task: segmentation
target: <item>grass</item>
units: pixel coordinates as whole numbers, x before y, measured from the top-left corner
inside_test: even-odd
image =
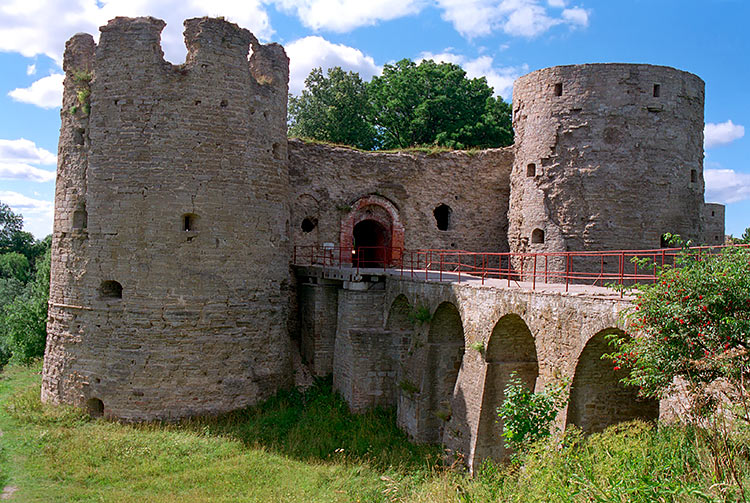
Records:
[[[0,488],[11,485],[18,488],[11,502],[377,502],[567,502],[738,501],[737,489],[714,477],[709,454],[699,432],[682,427],[630,422],[587,437],[574,429],[555,442],[537,445],[525,459],[523,466],[484,464],[473,479],[463,473],[442,467],[439,447],[412,445],[396,427],[393,410],[376,410],[364,415],[352,415],[327,381],[319,382],[305,394],[286,390],[257,406],[218,417],[193,419],[179,424],[126,425],[99,419],[94,421],[72,407],[51,407],[39,403],[40,365],[6,367],[0,378]],[[747,449],[743,446],[740,468],[748,479]]]
[[[365,153],[382,154],[407,153],[412,154],[424,154],[428,156],[432,156],[444,153],[455,152],[461,152],[470,155],[474,155],[486,149],[477,147],[473,147],[466,149],[455,149],[450,147],[435,145],[430,145],[416,146],[398,149],[366,150],[349,145],[331,142],[304,137],[292,137],[308,144],[317,144],[340,148],[344,148]]]

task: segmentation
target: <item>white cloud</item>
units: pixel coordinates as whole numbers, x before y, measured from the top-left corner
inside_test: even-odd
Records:
[[[52,232],[52,226],[54,210],[54,205],[52,201],[31,198],[17,192],[7,191],[0,191],[0,201],[9,205],[14,212],[23,215],[24,221],[24,230],[32,233],[36,238],[40,239]]]
[[[290,59],[290,76],[289,91],[294,94],[299,94],[304,87],[304,81],[313,68],[320,67],[324,70],[333,67],[338,66],[345,70],[358,72],[364,80],[369,80],[372,76],[380,73],[381,68],[376,65],[373,58],[366,55],[357,49],[341,44],[334,44],[319,36],[308,36],[286,45],[286,52]]]
[[[717,202],[727,204],[750,199],[750,174],[737,172],[731,169],[704,169],[704,175],[706,190],[705,197],[706,201]]]
[[[572,28],[579,27],[587,27],[589,22],[589,11],[582,8],[576,8],[566,9],[562,11],[562,15],[563,19],[567,21]]]
[[[557,25],[567,25],[571,28],[584,27],[588,25],[589,11],[579,7],[564,9],[559,15],[549,11],[548,8],[559,9],[564,8],[567,2],[559,0],[548,0],[547,7],[540,4],[539,0],[437,0],[438,5],[443,9],[443,19],[453,24],[455,29],[464,36],[470,38],[487,35],[498,29],[502,29],[507,34],[512,36],[535,37]]]
[[[0,51],[16,52],[28,57],[44,54],[61,64],[65,41],[78,32],[90,33],[98,40],[98,27],[117,16],[153,16],[164,20],[168,23],[162,35],[162,44],[167,59],[176,62],[183,62],[186,51],[183,41],[183,22],[186,18],[205,16],[223,16],[229,20],[249,29],[260,39],[268,41],[273,33],[268,15],[262,5],[262,0],[214,0],[207,2],[200,0],[71,0],[63,2],[56,0],[5,0],[0,6]]]
[[[47,150],[39,147],[32,141],[22,138],[17,140],[10,140],[0,139],[0,161],[13,162],[20,162],[36,164],[51,165],[56,163],[56,156]]]
[[[27,66],[26,74],[29,76],[34,75],[35,75],[37,70],[36,68],[36,64],[31,64]]]
[[[38,168],[27,164],[17,163],[7,163],[0,160],[0,179],[10,179],[25,180],[35,182],[47,182],[54,181],[56,176],[55,172]]]
[[[316,30],[324,29],[336,32],[346,32],[358,27],[372,25],[380,21],[386,21],[417,13],[427,4],[426,0],[387,0],[373,1],[351,0],[274,0],[276,4],[284,10],[296,12],[297,16],[304,25]]]
[[[52,165],[56,164],[56,156],[50,152],[37,146],[32,141],[24,139],[12,140],[0,139],[0,179],[8,179],[23,180],[35,182],[49,182],[55,179],[55,171],[45,170],[31,164]]]
[[[743,137],[745,132],[743,125],[736,125],[730,120],[722,123],[706,123],[704,130],[704,146],[706,149],[718,146],[725,145]]]
[[[35,105],[44,108],[53,108],[61,106],[62,100],[64,74],[53,74],[42,78],[32,83],[30,87],[24,88],[17,88],[8,92],[8,95],[16,101]]]
[[[524,65],[517,67],[495,67],[493,58],[489,56],[481,56],[474,59],[470,59],[458,54],[447,52],[436,54],[425,52],[420,55],[418,62],[427,59],[431,59],[437,62],[444,62],[458,64],[466,71],[467,77],[472,78],[485,77],[488,83],[494,90],[496,96],[501,96],[509,102],[512,96],[512,89],[514,81],[521,75],[528,72],[528,66]]]

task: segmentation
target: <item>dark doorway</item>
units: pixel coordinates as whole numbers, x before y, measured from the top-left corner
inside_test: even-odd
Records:
[[[382,224],[374,220],[363,220],[354,226],[353,235],[354,252],[353,257],[355,265],[365,268],[370,267],[385,267],[390,254],[387,248],[390,244],[388,232]]]

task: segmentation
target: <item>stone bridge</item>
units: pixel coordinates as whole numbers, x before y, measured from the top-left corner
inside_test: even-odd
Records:
[[[481,281],[464,275],[461,282],[445,272],[441,282],[436,273],[409,275],[396,270],[338,268],[315,265],[295,267],[298,284],[298,330],[302,355],[317,376],[332,374],[334,385],[355,412],[378,406],[396,406],[399,426],[418,442],[441,442],[464,458],[472,470],[488,457],[501,460],[509,456],[501,437],[502,428],[495,411],[502,401],[505,386],[512,371],[536,391],[565,377],[571,381],[569,406],[558,416],[559,427],[573,423],[587,432],[595,432],[617,422],[638,418],[655,419],[660,407],[656,401],[638,399],[636,390],[624,388],[618,381],[623,377],[602,355],[608,350],[606,335],[622,331],[624,326],[619,314],[630,302],[607,288],[578,285],[538,285],[534,291],[523,283],[492,280]]]

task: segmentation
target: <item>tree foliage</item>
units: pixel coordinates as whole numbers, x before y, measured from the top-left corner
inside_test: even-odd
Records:
[[[371,82],[363,82],[356,73],[343,71],[339,67],[328,70],[327,77],[319,68],[312,71],[306,81],[306,88],[300,97],[290,96],[289,114],[290,135],[346,144],[365,149],[396,149],[427,145],[436,145],[457,148],[508,146],[513,142],[510,105],[493,96],[493,91],[484,78],[470,79],[458,65],[427,60],[418,63],[405,59],[393,64],[385,65],[381,76],[373,78]]]
[[[6,205],[0,202],[0,367],[10,359],[21,362],[25,362],[43,355],[46,336],[47,303],[49,288],[50,260],[50,236],[42,241],[36,241],[30,233],[23,231],[23,220],[21,215],[17,215]]]
[[[510,106],[498,98],[493,98],[493,91],[484,78],[468,79],[463,69],[457,65],[449,63],[436,63],[431,60],[424,60],[420,64],[404,59],[392,65],[385,65],[381,77],[373,77],[370,87],[370,95],[373,106],[373,122],[381,133],[383,148],[404,148],[413,146],[434,144],[458,148],[506,146],[512,143],[512,129],[510,125]]]
[[[305,88],[299,97],[289,96],[290,135],[349,145],[368,150],[375,147],[376,138],[375,129],[366,117],[369,107],[366,85],[356,72],[344,72],[339,66],[328,70],[325,76],[320,68],[313,69],[305,81]]]
[[[659,268],[658,281],[651,285],[639,285],[635,306],[627,314],[634,337],[622,337],[614,339],[618,351],[612,355],[616,365],[629,368],[628,383],[639,387],[643,396],[662,397],[669,393],[674,379],[679,378],[690,385],[692,390],[697,392],[719,379],[741,386],[750,371],[750,250],[742,247],[730,247],[713,254],[686,249],[677,258],[674,266],[668,265]]]

